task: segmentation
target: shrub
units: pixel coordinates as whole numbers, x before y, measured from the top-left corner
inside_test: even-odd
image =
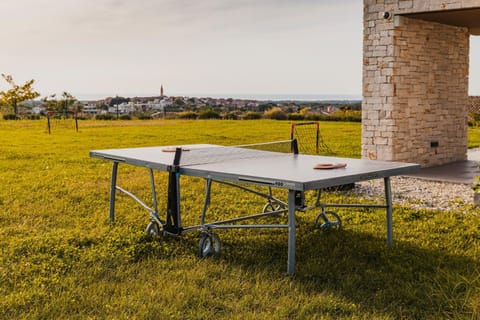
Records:
[[[14,114],[5,114],[7,115],[3,115],[3,119],[6,120],[18,120],[21,118]]]
[[[42,118],[41,115],[37,114],[31,114],[27,116],[26,119],[33,120],[40,120]]]
[[[199,114],[198,118],[201,119],[221,119],[221,115],[217,112],[213,110],[209,109],[208,110],[202,111]]]
[[[476,113],[469,113],[468,118],[468,125],[471,126],[478,126],[478,125],[480,122],[480,114]]]
[[[197,119],[198,116],[197,113],[196,113],[192,111],[185,111],[177,114],[177,118],[182,119]]]
[[[132,120],[132,117],[128,114],[123,114],[119,116],[119,119],[122,120]]]
[[[238,119],[238,115],[236,113],[232,112],[228,112],[224,114],[223,119],[228,120],[236,120]]]
[[[268,119],[281,120],[285,120],[287,119],[287,115],[282,109],[278,107],[274,107],[264,112],[264,118]]]
[[[151,120],[154,118],[149,114],[143,113],[138,115],[138,119],[143,120]]]
[[[355,110],[350,110],[348,111],[338,111],[331,114],[313,113],[309,113],[305,115],[304,120],[319,121],[334,121],[357,122],[361,122],[361,111]],[[291,120],[295,120],[297,119],[288,118]]]
[[[339,121],[362,122],[361,121],[361,119],[362,115],[360,110],[349,110],[345,111],[338,111],[334,113],[334,116],[338,117]]]
[[[95,117],[96,120],[113,120],[117,117],[112,114],[97,114]]]
[[[288,115],[288,120],[299,121],[306,119],[304,118],[306,117],[302,114],[298,113],[292,113]]]
[[[254,112],[250,111],[244,114],[243,119],[248,120],[257,120],[262,118],[262,114],[258,112]]]

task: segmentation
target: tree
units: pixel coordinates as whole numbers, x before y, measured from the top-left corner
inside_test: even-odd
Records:
[[[184,106],[185,104],[184,99],[181,97],[177,97],[174,99],[174,103],[175,105],[181,107],[179,106]]]
[[[77,100],[74,96],[69,93],[65,91],[64,91],[61,96],[62,98],[59,103],[60,105],[61,111],[63,112],[65,119],[67,116],[67,114],[70,110],[71,112],[73,108],[72,108]]]
[[[37,98],[40,94],[33,90],[34,79],[28,81],[24,84],[22,86],[18,85],[13,81],[13,77],[11,75],[1,74],[4,79],[12,88],[7,91],[0,91],[0,102],[8,107],[12,107],[15,115],[19,114],[18,113],[18,106],[25,101],[30,100]]]
[[[45,97],[41,99],[45,108],[49,111],[55,111],[57,110],[58,102],[55,97],[56,97],[56,94],[52,94],[51,96]]]
[[[112,98],[109,104],[110,107],[115,107],[113,106],[121,104],[125,102],[127,103],[130,102],[130,98],[121,97],[117,95],[116,97]]]
[[[263,112],[275,107],[277,107],[278,106],[274,103],[270,103],[272,102],[268,103],[265,103],[261,104],[257,107],[258,111]]]
[[[60,100],[56,100],[56,93],[42,99],[43,103],[47,110],[52,111],[59,113],[63,113],[63,117],[66,118],[68,113],[71,111],[80,111],[81,107],[82,107],[74,96],[67,92],[63,92]]]

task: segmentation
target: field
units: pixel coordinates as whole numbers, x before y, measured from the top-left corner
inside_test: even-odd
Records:
[[[111,163],[89,157],[89,150],[96,149],[192,143],[238,144],[288,139],[290,123],[285,121],[81,121],[79,133],[75,132],[73,122],[56,121],[49,136],[44,121],[0,121],[0,319],[366,319],[480,319],[480,216],[478,210],[466,204],[461,212],[416,210],[398,206],[394,208],[394,247],[385,246],[384,212],[377,210],[338,210],[345,225],[341,231],[324,232],[313,228],[314,212],[299,215],[297,239],[297,267],[295,276],[286,276],[286,232],[271,230],[219,231],[223,253],[218,259],[197,259],[198,234],[193,233],[177,238],[158,239],[146,236],[144,230],[148,221],[148,214],[128,197],[118,196],[116,222],[108,221],[108,203]],[[322,133],[330,148],[341,156],[360,157],[361,128],[359,123],[321,122]],[[263,206],[261,199],[239,197],[230,188],[214,188],[211,212],[213,216],[229,215],[238,210],[257,210]],[[182,210],[187,224],[198,220],[203,200],[204,182],[198,179],[183,178]],[[148,172],[144,169],[120,165],[118,184],[145,199],[149,197]],[[165,174],[156,172],[160,207],[165,207]],[[469,142],[470,147],[480,147],[480,129],[470,129]],[[331,193],[331,200],[347,197],[364,202],[360,195]]]

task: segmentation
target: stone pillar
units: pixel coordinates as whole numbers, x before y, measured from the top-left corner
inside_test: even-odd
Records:
[[[401,14],[409,13],[455,9],[476,5],[480,7],[480,1],[451,0],[447,1],[383,0],[364,0],[364,32],[362,142],[362,157],[373,159],[410,162],[418,163],[425,167],[457,161],[466,160],[467,144],[467,114],[469,55],[469,28],[454,26],[407,17]]]

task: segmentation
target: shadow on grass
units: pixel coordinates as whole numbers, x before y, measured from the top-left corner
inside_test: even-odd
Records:
[[[363,233],[345,230],[333,232],[323,232],[310,228],[303,227],[297,234],[296,274],[291,278],[308,294],[314,295],[321,292],[330,292],[341,296],[373,314],[388,314],[396,318],[429,318],[433,315],[450,318],[479,316],[480,298],[480,275],[479,262],[467,256],[451,254],[442,249],[429,249],[411,243],[397,241],[393,247],[388,247],[383,238]],[[269,274],[277,273],[279,278],[285,277],[287,262],[287,240],[285,232],[261,232],[256,234],[248,232],[242,236],[222,234],[223,255],[220,259],[230,264],[240,265],[242,269]]]

